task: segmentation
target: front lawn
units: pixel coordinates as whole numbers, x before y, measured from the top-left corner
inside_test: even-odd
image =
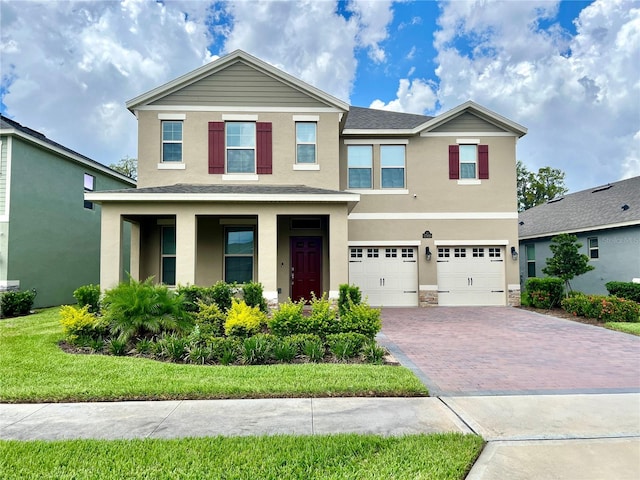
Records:
[[[108,441],[80,440],[47,442],[41,441],[0,441],[0,468],[5,479],[40,478],[73,479],[199,479],[210,478],[243,479],[257,478],[270,479],[432,479],[463,479],[480,453],[484,441],[478,436],[449,433],[395,437],[346,434],[322,436],[225,437],[160,440],[153,439]]]
[[[244,366],[203,366],[167,363],[140,358],[97,355],[75,355],[64,353],[57,345],[63,337],[57,306],[25,317],[0,320],[0,401],[13,403],[28,402],[54,402],[191,399],[294,397],[361,396],[421,396],[429,394],[424,386],[411,371],[403,367],[378,365],[330,364],[311,364]]]
[[[609,322],[604,325],[608,328],[626,333],[635,335],[640,336],[640,323],[620,322]]]

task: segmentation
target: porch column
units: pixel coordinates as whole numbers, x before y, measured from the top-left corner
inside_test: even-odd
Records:
[[[103,291],[117,286],[120,281],[120,276],[122,268],[122,221],[120,213],[117,206],[103,204],[101,210],[101,236],[100,259],[100,286]]]
[[[176,285],[193,285],[195,281],[196,253],[196,217],[194,213],[188,211],[176,213]]]
[[[348,224],[346,207],[331,212],[329,219],[329,298],[333,299],[337,299],[339,295],[339,284],[348,283],[348,267],[349,263],[348,256]]]
[[[136,222],[129,222],[131,227],[131,234],[130,257],[129,273],[134,280],[140,281],[140,224]]]
[[[257,243],[257,279],[263,286],[264,290],[263,294],[269,305],[277,304],[278,299],[277,284],[277,274],[278,270],[277,257],[277,248],[278,244],[277,231],[277,214],[261,214],[258,216]]]

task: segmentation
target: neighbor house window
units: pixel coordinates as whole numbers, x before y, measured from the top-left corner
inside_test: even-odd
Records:
[[[536,273],[535,250],[535,244],[528,244],[524,246],[526,251],[527,271],[527,277],[536,277]]]
[[[596,237],[590,237],[592,238],[588,238],[588,242],[589,256],[590,259],[598,259],[599,257],[599,253],[598,238]]]
[[[313,164],[317,163],[316,156],[316,147],[317,125],[315,122],[296,122],[296,163]]]
[[[256,173],[256,124],[253,122],[226,122],[226,156],[227,162],[226,173]]]
[[[161,226],[161,282],[166,285],[176,285],[176,230],[175,226]]]
[[[404,188],[405,184],[405,145],[381,145],[380,150],[381,176],[381,188]]]
[[[182,152],[183,132],[183,121],[162,121],[162,162],[182,162],[183,158]]]
[[[372,152],[373,150],[371,145],[350,145],[348,148],[348,188],[359,189],[368,189],[372,188]]]
[[[84,173],[84,192],[90,192],[94,191],[95,187],[95,177],[92,175]],[[94,209],[94,204],[90,201],[84,200],[84,209]]]
[[[224,280],[228,283],[236,282],[241,284],[249,282],[253,280],[254,260],[254,227],[226,227],[225,232],[224,261],[224,270],[225,276]]]

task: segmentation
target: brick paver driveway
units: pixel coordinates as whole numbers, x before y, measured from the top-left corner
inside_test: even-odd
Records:
[[[430,308],[384,308],[382,315],[383,324],[380,341],[387,346],[401,363],[413,369],[429,388],[432,395],[472,395],[640,392],[640,337],[509,307],[434,307]]]

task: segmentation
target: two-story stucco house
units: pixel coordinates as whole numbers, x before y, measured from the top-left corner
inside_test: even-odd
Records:
[[[0,116],[0,291],[36,289],[35,308],[75,302],[73,291],[80,286],[100,281],[100,229],[101,225],[100,206],[84,199],[84,191],[91,191],[134,188],[135,181],[50,139],[41,133],[4,116]],[[122,251],[127,260],[128,243],[124,238]]]
[[[372,305],[394,306],[443,305],[505,305],[519,302],[519,263],[511,256],[518,244],[515,162],[516,141],[526,133],[526,128],[470,101],[435,118],[354,107],[244,52],[236,51],[129,101],[126,107],[138,117],[138,186],[136,190],[87,193],[85,199],[102,204],[101,287],[110,288],[120,280],[123,224],[132,224],[131,275],[141,279],[151,276],[168,285],[210,285],[217,281],[260,281],[270,302],[327,294],[334,298],[341,283],[358,284]]]

